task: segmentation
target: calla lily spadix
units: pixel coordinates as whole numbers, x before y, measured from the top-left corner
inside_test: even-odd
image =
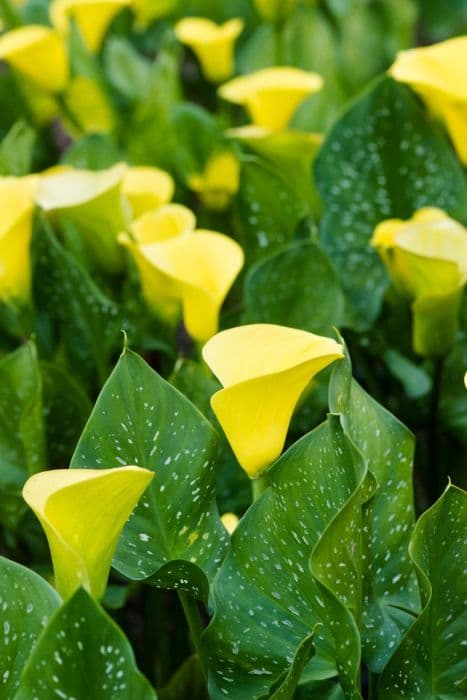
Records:
[[[289,424],[297,402],[313,377],[332,362],[343,357],[343,347],[332,339],[291,328],[269,324],[253,324],[222,331],[209,340],[203,349],[203,358],[224,387],[212,396],[211,405],[241,466],[252,480],[258,477],[279,457],[284,445]]]
[[[157,168],[145,166],[134,166],[128,168],[123,180],[122,191],[129,201],[132,209],[132,218],[136,219],[146,212],[157,208],[168,203],[172,199],[175,189],[175,185],[172,177],[166,172]]]
[[[67,83],[69,75],[69,63],[66,48],[63,40],[57,32],[48,27],[40,25],[28,25],[9,31],[0,37],[0,58],[42,90],[53,93],[62,91]]]
[[[126,204],[121,192],[122,182],[127,169],[126,164],[117,164],[111,168],[99,171],[69,169],[45,175],[40,178],[36,199],[37,204],[46,212],[55,217],[64,217],[74,225],[83,237],[95,264],[109,272],[119,271],[122,262],[120,249],[117,243],[118,233],[126,226],[128,214]]]
[[[39,519],[47,537],[53,564],[57,591],[66,600],[80,585],[98,600],[103,597],[112,560],[121,532],[133,509],[154,476],[154,472],[133,466],[111,469],[64,469],[41,472],[30,477],[23,488],[23,497]]]
[[[175,33],[179,41],[191,48],[199,60],[204,76],[212,82],[220,82],[230,77],[234,71],[234,45],[244,26],[243,21],[237,18],[232,19],[221,25],[217,24],[209,19],[198,17],[190,17],[180,20],[175,27]]]
[[[322,88],[323,80],[318,74],[291,67],[271,67],[233,79],[220,87],[218,91],[220,96],[226,100],[245,107],[255,125],[272,132],[278,132],[286,129],[299,106],[308,97]]]
[[[220,307],[244,263],[244,256],[241,247],[229,237],[219,233],[205,230],[199,230],[191,233],[186,233],[164,241],[135,247],[127,237],[119,237],[122,243],[129,246],[135,257],[139,269],[143,292],[148,304],[156,314],[174,323],[178,315],[178,309],[181,305],[185,327],[192,338],[198,342],[204,342],[217,332]]]
[[[50,16],[52,23],[59,32],[64,35],[68,35],[71,20],[75,21],[85,44],[91,52],[97,52],[100,48],[106,32],[110,24],[118,12],[129,5],[130,0],[53,0],[49,9]]]
[[[30,244],[32,233],[34,202],[33,198],[34,192],[35,178],[31,177],[20,178],[10,177],[0,178],[0,301],[11,302],[27,303],[30,297],[31,277],[30,252]]]
[[[434,208],[425,208],[418,211],[407,221],[395,219],[381,222],[375,230],[372,242],[383,260],[396,289],[411,300],[414,320],[413,338],[415,351],[423,355],[435,355],[444,353],[452,343],[457,332],[459,307],[463,289],[467,279],[467,229],[440,209]]]
[[[466,68],[467,36],[459,36],[431,46],[416,48],[401,52],[397,55],[396,60],[389,72],[397,81],[409,84],[425,101],[430,108],[444,121],[460,158],[465,165],[467,164],[467,72]]]

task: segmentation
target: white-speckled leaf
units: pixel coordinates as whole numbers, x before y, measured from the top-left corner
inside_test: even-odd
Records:
[[[454,486],[449,486],[440,499],[426,512],[421,516],[416,526],[410,547],[410,554],[416,566],[422,596],[423,610],[398,647],[381,677],[379,685],[379,696],[385,700],[398,700],[402,698],[419,698],[425,700],[461,700],[467,696],[466,612],[465,607],[466,575],[465,564],[467,556],[467,493]]]
[[[291,243],[279,251],[253,267],[245,280],[245,323],[276,323],[320,334],[331,334],[333,327],[341,324],[343,314],[344,298],[336,274],[327,255],[319,245],[312,241],[297,241]]]
[[[386,272],[376,253],[368,244],[375,227],[381,220],[394,217],[409,218],[416,209],[424,206],[439,207],[462,218],[467,218],[467,187],[462,169],[446,139],[408,88],[384,77],[354,102],[332,129],[318,156],[315,169],[318,187],[324,201],[324,213],[320,228],[320,238],[335,264],[342,284],[353,307],[353,314],[349,321],[355,325],[366,326],[372,323],[379,313],[383,296],[388,284]]]
[[[366,504],[364,512],[364,536],[365,562],[362,585],[363,604],[362,609],[362,641],[364,661],[373,672],[381,672],[419,610],[419,594],[414,569],[408,553],[408,548],[414,525],[414,513],[412,479],[412,468],[415,439],[408,429],[366,393],[352,378],[351,364],[347,354],[344,361],[335,365],[330,385],[330,406],[332,411],[341,414],[344,428],[349,438],[360,451],[377,483],[374,497]]]
[[[19,684],[20,675],[38,639],[49,619],[62,602],[55,590],[42,578],[34,572],[10,560],[0,557],[0,699],[5,700],[13,700]]]
[[[355,685],[359,662],[359,635],[353,616],[346,605],[356,605],[361,574],[361,501],[367,494],[363,488],[366,472],[363,462],[343,432],[338,416],[330,416],[327,421],[293,445],[269,471],[270,486],[242,519],[232,538],[232,546],[215,580],[213,592],[214,617],[202,640],[210,669],[210,692],[214,700],[225,697],[241,700],[251,700],[262,697],[290,667],[300,644],[318,622],[323,622],[314,639],[316,652],[304,671],[304,679],[325,679],[337,675],[339,669],[345,687],[351,688],[348,698],[359,698]],[[313,566],[322,583],[314,580],[309,567],[310,555],[321,540],[326,544],[314,555]],[[330,547],[332,558],[325,563],[325,550]],[[334,552],[333,543],[337,536],[338,546]],[[334,629],[327,624],[332,616]],[[323,574],[327,562],[330,570]]]
[[[227,544],[227,534],[220,521],[215,501],[216,461],[218,442],[214,429],[194,405],[155,372],[135,353],[125,350],[102,391],[77,446],[71,462],[73,468],[101,468],[135,465],[151,469],[157,474],[124,529],[113,563],[116,570],[130,580],[144,580],[161,587],[185,589],[198,597],[207,597],[207,580],[212,579],[224,555]]]
[[[124,634],[98,604],[81,588],[59,609],[42,634],[23,672],[16,700],[50,700],[55,697],[67,700],[156,700],[156,694],[148,682],[136,667],[132,649]]]

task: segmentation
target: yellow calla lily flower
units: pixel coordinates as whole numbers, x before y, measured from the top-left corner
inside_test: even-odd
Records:
[[[127,224],[127,214],[121,191],[122,181],[128,167],[124,164],[118,164],[108,169],[97,171],[70,169],[41,177],[35,201],[44,211],[59,217],[63,216],[74,225],[83,237],[95,263],[110,272],[119,271],[122,262],[120,249],[117,243],[118,234]]]
[[[122,191],[129,201],[132,208],[133,219],[136,219],[146,212],[168,203],[172,199],[175,189],[175,185],[172,177],[166,172],[155,167],[141,166],[135,166],[128,169],[123,180]]]
[[[185,327],[193,339],[202,343],[217,332],[220,308],[244,262],[243,251],[237,243],[227,236],[216,232],[201,230],[171,238],[162,242],[136,246],[127,239],[120,238],[122,243],[128,245],[134,255],[139,269],[143,293],[149,306],[154,312],[169,321],[174,322],[178,316],[178,310],[181,304]]]
[[[49,12],[52,24],[62,35],[67,35],[70,28],[70,21],[75,20],[85,44],[91,52],[97,52],[100,48],[105,35],[110,24],[118,12],[129,5],[130,0],[53,0],[50,6]]]
[[[242,20],[238,18],[232,19],[223,24],[219,25],[208,19],[197,17],[189,17],[181,20],[175,25],[175,33],[179,41],[191,48],[199,60],[204,75],[210,82],[220,82],[230,77],[234,71],[234,44],[243,29],[244,24]]]
[[[431,46],[412,49],[398,54],[394,63],[389,72],[397,81],[409,84],[425,101],[428,105],[445,123],[459,157],[467,165],[467,72],[465,68],[467,52],[467,36],[461,36]]]
[[[179,204],[167,204],[154,211],[147,212],[131,224],[130,229],[135,243],[139,245],[144,245],[163,241],[194,231],[196,224],[196,218],[193,212],[188,208]],[[122,243],[129,243],[126,239],[122,238]]]
[[[219,87],[219,94],[226,100],[243,106],[247,109],[254,124],[272,132],[278,132],[286,129],[299,105],[308,97],[322,88],[323,80],[318,74],[291,67],[274,67],[260,70],[251,74],[236,78]]]
[[[254,0],[254,4],[258,12],[264,20],[275,23],[281,23],[296,9],[297,0]]]
[[[82,586],[98,600],[104,595],[113,556],[122,530],[136,504],[154,476],[152,471],[132,466],[108,469],[64,469],[41,472],[30,477],[23,488],[23,497],[38,518],[47,536],[54,568],[56,589],[64,599],[69,598],[78,587]]]
[[[34,178],[24,178],[6,177],[0,179],[0,210],[2,214],[0,221],[0,300],[4,302],[12,302],[27,303],[30,297],[31,285],[30,247],[32,233],[34,202],[33,198]]]
[[[459,306],[463,288],[467,280],[467,229],[441,210],[434,208],[424,208],[415,213],[413,217],[407,221],[395,219],[382,222],[376,227],[371,243],[377,249],[387,268],[393,282],[398,291],[412,300],[412,308],[414,316],[414,345],[416,352],[425,355],[442,354],[452,343],[457,330]]]
[[[226,330],[211,338],[203,349],[203,358],[224,387],[212,396],[211,405],[241,466],[252,480],[258,477],[279,457],[284,445],[289,424],[296,404],[313,377],[332,362],[343,357],[343,347],[334,340],[299,330],[271,324],[253,324]]]
[[[238,160],[231,151],[223,151],[216,154],[209,159],[203,174],[198,174],[190,176],[188,183],[191,189],[199,193],[202,201],[208,208],[216,210],[223,210],[229,205],[233,197],[237,192],[239,187],[240,171],[240,164]]]
[[[53,93],[62,91],[67,83],[69,74],[69,63],[66,48],[62,38],[51,28],[40,25],[28,25],[9,31],[0,38],[0,58],[42,90]]]

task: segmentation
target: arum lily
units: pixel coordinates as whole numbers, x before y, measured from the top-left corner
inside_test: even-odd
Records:
[[[140,217],[143,213],[159,207],[170,202],[173,196],[175,187],[172,177],[165,171],[152,167],[138,166],[140,167],[130,167],[124,176],[122,191],[129,201],[132,209],[133,219]]]
[[[244,26],[241,19],[231,19],[220,26],[208,19],[197,17],[190,17],[181,20],[176,24],[175,31],[177,38],[184,44],[191,48],[199,60],[204,75],[210,82],[220,82],[230,77],[234,71],[234,45]]]
[[[65,44],[57,32],[48,27],[40,25],[28,25],[9,31],[0,38],[0,58],[25,77],[37,87],[47,92],[53,93],[62,91],[65,87],[69,74],[69,64]]]
[[[465,68],[467,52],[467,36],[461,36],[431,46],[413,49],[399,53],[389,73],[398,81],[409,84],[425,101],[430,108],[444,121],[460,158],[467,165],[467,72]]]
[[[112,469],[64,469],[41,472],[30,477],[23,488],[23,497],[39,519],[47,537],[53,562],[56,588],[64,599],[69,598],[78,587],[82,586],[97,599],[103,598],[113,556],[122,530],[136,504],[154,476],[152,471],[132,466]]]
[[[220,308],[243,264],[244,258],[242,249],[235,241],[220,233],[202,230],[177,236],[161,242],[138,246],[127,237],[120,237],[120,241],[132,251],[139,269],[143,293],[149,306],[156,314],[173,323],[177,319],[181,305],[185,327],[193,339],[203,343],[217,331]]]
[[[131,0],[131,8],[136,17],[136,25],[138,28],[145,29],[150,23],[163,17],[171,13],[177,6],[179,0]]]
[[[92,53],[97,52],[100,48],[104,37],[110,24],[118,12],[129,4],[129,0],[53,0],[50,6],[50,17],[53,25],[62,35],[67,35],[70,29],[70,21],[75,21],[85,44]]]
[[[69,132],[73,135],[78,136],[82,133],[104,133],[111,132],[115,126],[115,116],[110,104],[101,88],[94,80],[81,75],[73,78],[66,90],[64,97],[68,112],[72,115],[73,121],[65,117],[64,121]],[[75,126],[79,124],[79,130]]]
[[[219,94],[226,100],[243,106],[247,109],[254,124],[272,132],[279,132],[286,129],[299,105],[308,97],[321,89],[323,82],[322,78],[317,74],[290,67],[277,67],[263,69],[251,74],[236,78],[219,87]]]
[[[144,245],[164,241],[195,230],[196,222],[196,218],[193,212],[188,208],[182,205],[176,204],[168,204],[154,211],[147,212],[131,224],[130,229],[133,237],[133,241],[138,245]],[[123,236],[122,243],[128,242]]]
[[[343,357],[343,347],[334,340],[299,330],[270,324],[255,324],[229,329],[216,335],[203,347],[203,358],[224,387],[212,396],[211,405],[228,439],[239,462],[250,478],[256,479],[277,459],[284,445],[289,424],[296,404],[314,376],[335,360]]]
[[[203,174],[192,175],[189,179],[188,183],[191,189],[199,193],[202,201],[208,208],[216,210],[222,210],[228,207],[233,197],[237,192],[239,187],[240,169],[240,164],[238,160],[231,151],[223,151],[216,154],[209,159]]]
[[[65,221],[73,224],[82,236],[95,264],[109,272],[118,272],[122,262],[120,250],[117,241],[117,234],[126,226],[127,214],[121,191],[122,182],[127,168],[125,164],[118,164],[109,169],[97,171],[71,169],[43,176],[40,180],[36,200],[40,207],[61,222]]]
[[[375,229],[372,243],[384,261],[396,289],[411,300],[414,321],[413,338],[415,351],[423,355],[442,355],[452,344],[458,328],[458,317],[463,288],[467,280],[467,229],[441,210],[434,208],[424,208],[415,213],[413,217],[407,221],[396,219],[384,221]]]
[[[29,301],[31,282],[30,249],[34,205],[33,196],[33,180],[29,178],[21,178],[7,177],[0,179],[0,209],[2,213],[0,220],[0,300],[7,303],[23,305]]]
[[[255,6],[258,12],[264,20],[278,24],[283,23],[294,10],[298,0],[254,0]]]

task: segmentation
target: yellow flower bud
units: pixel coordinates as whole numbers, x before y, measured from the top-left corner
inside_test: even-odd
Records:
[[[231,19],[220,26],[208,19],[196,17],[189,17],[181,20],[176,24],[175,31],[177,38],[184,44],[190,47],[196,55],[200,63],[204,75],[210,82],[220,82],[230,77],[234,71],[234,45],[244,26],[242,19]]]
[[[52,0],[49,11],[53,26],[63,35],[67,35],[70,28],[70,19],[75,21],[85,44],[91,52],[97,52],[100,48],[105,35],[110,24],[118,12],[128,5],[130,0]]]
[[[343,357],[343,347],[332,339],[295,329],[269,324],[255,324],[230,329],[217,334],[203,347],[203,358],[224,387],[212,396],[211,405],[241,466],[252,480],[258,477],[279,457],[284,445],[291,417],[299,399],[315,375],[335,360]]]
[[[222,210],[228,207],[233,197],[238,192],[240,173],[240,164],[238,160],[231,151],[223,151],[216,154],[209,159],[203,174],[198,174],[190,176],[188,183],[191,189],[200,194],[201,201],[210,209],[218,210]]]

